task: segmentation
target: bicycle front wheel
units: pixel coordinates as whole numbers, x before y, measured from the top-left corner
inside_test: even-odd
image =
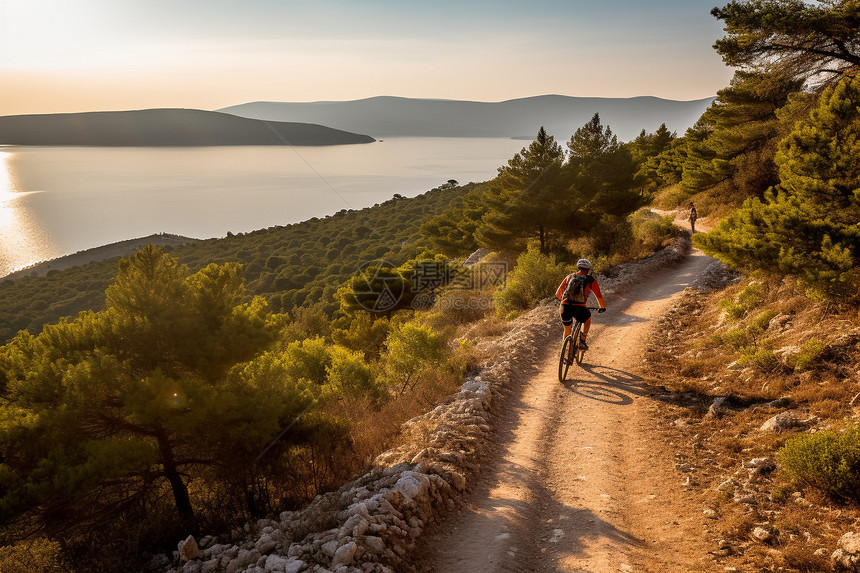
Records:
[[[558,376],[559,382],[564,382],[571,362],[570,355],[572,350],[573,338],[572,336],[567,336],[564,340],[559,359]]]

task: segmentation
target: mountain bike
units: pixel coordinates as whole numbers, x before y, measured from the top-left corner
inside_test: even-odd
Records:
[[[571,334],[564,338],[559,361],[558,374],[559,382],[564,382],[570,365],[574,363],[581,365],[584,357],[585,349],[580,348],[580,334],[583,323],[579,321],[575,321]],[[599,310],[599,307],[587,307],[589,311]]]

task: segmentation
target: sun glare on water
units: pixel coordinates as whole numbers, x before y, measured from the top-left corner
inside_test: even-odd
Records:
[[[0,151],[0,230],[12,225],[15,220],[14,207],[12,204],[16,196],[12,189],[12,183],[7,162],[11,154]]]
[[[22,199],[34,192],[25,192],[18,189],[13,177],[11,163],[12,153],[0,151],[0,277],[32,265],[37,262],[56,256],[47,236],[22,203]]]

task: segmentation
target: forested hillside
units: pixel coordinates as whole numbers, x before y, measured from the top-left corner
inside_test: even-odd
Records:
[[[430,191],[416,198],[396,197],[376,207],[357,210],[343,210],[329,217],[206,241],[167,250],[195,271],[212,262],[237,262],[243,264],[249,294],[264,296],[273,309],[286,312],[294,307],[323,300],[329,312],[338,305],[333,294],[338,287],[364,263],[383,258],[396,267],[416,256],[429,244],[418,232],[421,224],[470,190],[472,186],[453,186]],[[55,322],[64,316],[74,316],[82,310],[101,310],[104,306],[104,292],[116,272],[116,259],[108,261],[96,262],[60,272],[50,272],[47,277],[28,277],[0,282],[0,338],[7,340],[22,328],[37,333],[43,324]]]

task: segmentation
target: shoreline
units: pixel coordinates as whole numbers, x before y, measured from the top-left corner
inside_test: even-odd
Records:
[[[132,254],[147,244],[163,246],[179,246],[202,240],[163,232],[142,237],[124,240],[80,251],[67,255],[34,263],[0,277],[0,281],[12,281],[33,276],[44,276],[49,272],[55,270],[64,270],[96,261],[100,261]]]

